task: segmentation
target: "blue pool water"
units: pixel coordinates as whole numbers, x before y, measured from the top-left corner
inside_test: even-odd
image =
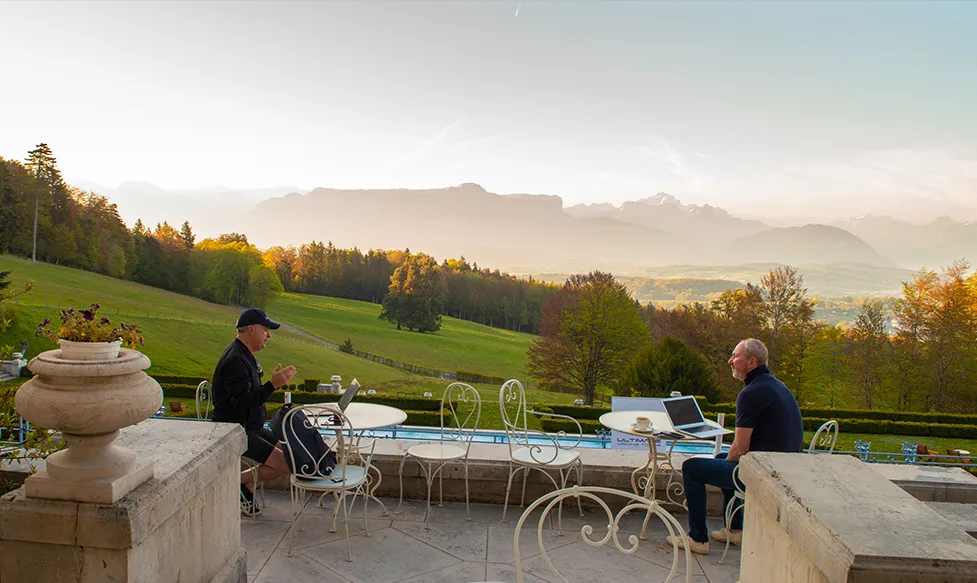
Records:
[[[383,429],[369,430],[364,433],[365,437],[426,441],[438,441],[440,434],[440,429],[405,426]],[[711,454],[714,449],[714,444],[710,442],[690,442],[676,444],[673,452],[681,454]],[[472,440],[477,443],[492,443],[503,444],[507,443],[507,437],[504,431],[478,430]],[[584,435],[577,447],[601,449],[611,449],[610,440],[596,436]],[[534,445],[552,445],[552,441],[547,438],[529,436],[529,442]],[[576,442],[575,438],[557,438],[561,445],[571,446]]]

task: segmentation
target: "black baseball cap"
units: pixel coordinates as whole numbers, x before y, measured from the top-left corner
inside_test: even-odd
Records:
[[[245,327],[251,325],[262,325],[274,330],[279,328],[280,324],[269,319],[264,310],[256,308],[250,308],[241,313],[236,325],[237,328]]]

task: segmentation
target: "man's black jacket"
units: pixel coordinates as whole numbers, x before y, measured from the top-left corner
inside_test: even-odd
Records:
[[[265,402],[275,389],[270,381],[261,384],[258,364],[252,353],[239,339],[235,339],[226,349],[217,363],[213,377],[214,421],[239,423],[249,432],[259,431],[265,425],[266,417]]]

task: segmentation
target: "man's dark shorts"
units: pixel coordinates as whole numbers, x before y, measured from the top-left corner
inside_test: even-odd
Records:
[[[243,455],[263,465],[275,449],[276,439],[273,433],[269,430],[263,428],[257,432],[251,432],[247,433],[247,450]]]

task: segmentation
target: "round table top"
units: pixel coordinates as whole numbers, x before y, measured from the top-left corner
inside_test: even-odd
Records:
[[[343,415],[349,419],[351,427],[355,431],[384,428],[402,424],[408,419],[406,412],[398,408],[379,404],[358,402],[354,401],[349,404]],[[336,407],[335,403],[322,403],[321,405]]]
[[[600,423],[610,429],[635,436],[648,438],[652,437],[654,433],[662,431],[674,431],[673,427],[666,413],[659,411],[620,411],[618,412],[611,412],[602,414],[599,419]],[[632,427],[638,416],[644,416],[650,418],[652,431],[641,432]]]

